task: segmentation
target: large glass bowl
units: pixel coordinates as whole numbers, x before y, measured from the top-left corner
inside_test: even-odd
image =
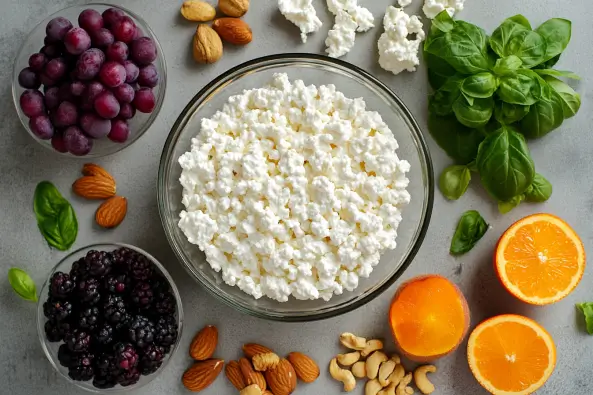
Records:
[[[69,382],[85,390],[96,393],[105,394],[116,394],[140,388],[154,380],[166,367],[172,356],[178,348],[182,333],[183,319],[183,311],[182,304],[179,292],[172,278],[165,268],[151,255],[139,248],[131,245],[116,243],[100,243],[86,246],[72,252],[61,260],[50,272],[41,290],[37,310],[37,326],[40,343],[46,356],[56,371]],[[118,385],[113,388],[107,389],[99,389],[93,386],[92,381],[75,381],[68,376],[68,369],[59,364],[58,355],[59,346],[64,342],[49,342],[46,337],[44,327],[47,318],[44,316],[43,305],[47,299],[49,290],[49,282],[54,273],[60,271],[60,272],[69,273],[73,263],[86,255],[88,251],[92,250],[105,251],[112,251],[122,247],[126,247],[144,255],[149,259],[166,279],[168,281],[177,304],[177,309],[176,316],[178,328],[178,337],[170,352],[165,356],[162,366],[153,374],[146,376],[142,375],[138,383],[131,386],[125,387]]]
[[[321,56],[306,54],[283,54],[256,59],[231,69],[210,83],[193,98],[176,121],[167,139],[161,159],[158,180],[158,201],[160,214],[168,240],[178,258],[190,274],[210,292],[229,305],[245,313],[268,319],[283,321],[307,321],[326,318],[345,313],[363,305],[379,295],[398,279],[412,261],[424,238],[432,211],[434,188],[432,165],[427,146],[416,122],[402,101],[386,86],[368,73],[348,63]],[[181,171],[177,158],[190,149],[190,141],[199,132],[200,119],[211,116],[222,107],[229,97],[240,93],[245,89],[261,87],[270,81],[273,74],[278,72],[287,73],[291,80],[301,79],[307,84],[333,84],[349,98],[363,97],[367,109],[378,111],[393,132],[399,144],[398,156],[409,161],[411,165],[409,191],[412,197],[411,203],[403,209],[403,220],[398,229],[397,249],[386,252],[368,279],[361,279],[359,286],[355,291],[333,296],[331,300],[300,301],[293,298],[283,304],[265,297],[257,300],[235,287],[228,286],[222,280],[221,275],[213,270],[205,260],[205,256],[196,245],[191,245],[177,225],[182,205],[182,188],[179,182]]]
[[[12,87],[12,93],[16,110],[23,126],[32,137],[43,146],[59,154],[71,157],[77,157],[69,153],[61,153],[53,149],[50,140],[41,140],[32,132],[29,126],[29,119],[20,108],[19,99],[24,89],[18,84],[18,75],[23,68],[28,67],[28,58],[34,53],[39,52],[40,48],[44,46],[45,29],[48,22],[55,17],[61,16],[70,20],[74,26],[78,26],[77,20],[80,12],[89,8],[94,9],[101,13],[108,8],[116,8],[121,10],[133,20],[144,35],[154,40],[157,48],[157,59],[153,62],[159,74],[159,83],[153,90],[156,100],[154,110],[148,114],[137,112],[135,116],[129,120],[130,135],[126,142],[118,143],[105,138],[93,141],[93,147],[89,154],[81,158],[95,158],[117,153],[137,140],[150,128],[157,116],[162,106],[165,94],[167,77],[166,72],[166,63],[163,50],[155,34],[149,26],[140,16],[129,10],[118,5],[102,3],[90,3],[81,5],[70,6],[50,15],[39,23],[29,34],[22,44],[14,63]]]

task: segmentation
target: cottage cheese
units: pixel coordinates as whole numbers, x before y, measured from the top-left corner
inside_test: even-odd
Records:
[[[407,6],[411,4],[412,2],[412,0],[398,0],[398,3],[401,8],[402,6],[402,8]]]
[[[280,11],[287,19],[301,29],[301,38],[303,43],[306,43],[307,39],[307,34],[313,33],[319,30],[322,25],[321,20],[317,17],[315,9],[312,4],[312,0],[278,0],[278,6]]]
[[[407,175],[411,165],[397,156],[398,144],[388,126],[377,112],[367,110],[363,99],[349,99],[332,85],[306,86],[302,80],[291,82],[285,74],[276,74],[267,86],[230,97],[224,107],[210,118],[202,118],[200,133],[191,141],[191,150],[180,157],[183,210],[178,225],[190,242],[204,251],[211,268],[221,273],[224,281],[257,298],[265,296],[285,303],[291,294],[296,299],[330,299],[332,295],[354,290],[362,277],[368,277],[384,251],[396,248],[397,229],[402,219],[401,209],[410,202]]]
[[[340,57],[348,53],[354,45],[356,32],[365,32],[374,27],[374,18],[371,12],[366,8],[362,7],[357,4],[357,0],[327,0],[328,10],[335,15],[335,22],[325,42],[327,47],[326,51],[330,57]]]
[[[384,17],[384,25],[385,31],[381,36],[378,42],[379,58],[379,63],[382,68],[395,74],[398,74],[405,70],[412,72],[416,70],[416,67],[419,63],[418,53],[421,44],[425,37],[425,34],[422,28],[423,24],[417,16],[409,16],[400,8],[389,6]],[[415,39],[409,39],[408,36],[415,34]]]
[[[464,6],[465,0],[425,0],[423,11],[428,19],[433,19],[441,12],[446,10],[452,18],[456,12],[463,10]]]

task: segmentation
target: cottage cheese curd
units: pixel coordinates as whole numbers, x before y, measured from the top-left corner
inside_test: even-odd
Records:
[[[433,19],[441,12],[446,10],[452,18],[456,12],[463,10],[464,6],[465,0],[425,0],[423,11],[428,19]]]
[[[333,85],[307,86],[300,80],[291,82],[286,74],[276,74],[268,85],[230,97],[224,107],[210,118],[202,118],[200,133],[191,141],[191,150],[180,157],[183,210],[178,224],[191,244],[195,244],[204,252],[211,267],[222,274],[223,281],[257,298],[265,296],[284,303],[291,295],[298,299],[330,299],[332,295],[354,290],[358,286],[359,278],[369,276],[384,250],[396,248],[397,229],[402,219],[401,209],[411,201],[407,190],[410,164],[396,155],[398,144],[388,126],[377,112],[367,110],[364,99],[349,99]]]
[[[348,53],[354,45],[356,32],[365,32],[374,27],[374,18],[371,12],[367,8],[359,6],[356,0],[327,0],[328,10],[335,15],[335,22],[325,42],[327,47],[326,51],[330,57],[340,57]]]
[[[303,43],[306,43],[307,39],[307,34],[313,33],[319,30],[322,25],[321,20],[317,17],[315,9],[312,4],[312,0],[278,0],[278,6],[280,11],[287,19],[301,29],[301,38]]]

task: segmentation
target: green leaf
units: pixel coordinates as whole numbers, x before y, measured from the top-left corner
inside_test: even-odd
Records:
[[[441,174],[439,181],[439,186],[441,191],[446,198],[450,200],[457,200],[465,193],[471,180],[471,173],[468,166],[458,165],[454,165],[446,168]]]
[[[544,79],[549,86],[558,94],[561,101],[562,106],[563,110],[564,118],[569,118],[573,116],[577,113],[580,108],[581,104],[581,99],[579,94],[574,91],[571,87],[562,81],[556,78],[549,76],[545,76]]]
[[[488,72],[483,72],[466,77],[461,86],[461,91],[467,95],[476,98],[487,98],[493,95],[497,88],[497,81],[496,77],[492,74]]]
[[[581,80],[581,77],[574,73],[570,71],[566,71],[551,69],[534,69],[534,70],[538,75],[542,76],[563,77],[571,79],[580,80]]]
[[[571,38],[571,21],[559,18],[552,18],[542,24],[535,31],[547,42],[544,61],[546,61],[560,55],[565,50],[569,43]]]
[[[35,191],[34,200],[34,209],[36,216],[39,229],[42,234],[50,246],[62,251],[68,250],[75,242],[78,230],[78,225],[75,213],[71,205],[50,182],[44,181],[39,183]]]
[[[517,15],[507,18],[507,20],[514,22],[521,25],[527,29],[532,31],[532,27],[530,23],[526,17],[520,14],[517,14]]]
[[[429,97],[429,110],[439,116],[444,116],[453,112],[453,104],[460,95],[460,88],[463,81],[463,77],[457,75],[450,78],[435,92]]]
[[[497,101],[495,104],[495,108],[494,113],[496,119],[502,124],[509,125],[519,121],[526,116],[529,111],[530,106],[519,105],[517,104],[512,104],[501,101]]]
[[[502,214],[505,214],[511,211],[516,207],[521,204],[521,202],[525,199],[525,195],[518,195],[520,196],[516,196],[509,200],[505,202],[499,202],[498,205],[499,212]]]
[[[474,161],[477,155],[479,146],[484,139],[484,135],[478,130],[468,128],[458,122],[454,116],[440,117],[430,112],[428,122],[429,132],[440,147],[458,164],[466,164]]]
[[[471,250],[484,235],[488,229],[488,225],[486,222],[478,212],[474,210],[470,210],[463,214],[459,221],[450,246],[450,253],[453,255],[461,255]]]
[[[556,65],[560,59],[560,56],[562,55],[557,55],[549,60],[534,67],[534,69],[550,69]]]
[[[552,184],[540,174],[536,173],[534,180],[532,184],[525,193],[525,200],[529,202],[534,202],[538,203],[547,201],[551,197],[553,190]]]
[[[593,335],[593,303],[589,302],[584,302],[586,303],[581,303],[576,305],[576,306],[583,314],[585,321],[588,334]]]
[[[450,31],[454,28],[456,24],[448,12],[442,10],[432,21],[432,26],[440,31],[445,33]]]
[[[520,122],[520,130],[523,135],[528,138],[533,139],[542,137],[560,126],[564,120],[564,110],[561,97],[559,95],[556,91],[552,90],[552,94],[550,99],[543,99],[531,106],[529,112]]]
[[[520,58],[515,55],[511,55],[506,57],[498,59],[496,61],[493,71],[496,75],[503,76],[507,75],[512,74],[522,66],[522,62]]]
[[[34,282],[28,274],[24,271],[20,269],[16,268],[11,268],[8,272],[8,279],[10,284],[15,292],[22,298],[29,301],[36,302],[38,301],[36,287]]]
[[[519,70],[517,73],[501,77],[497,94],[502,101],[513,104],[526,105],[531,105],[537,102],[541,96],[541,87],[536,73],[530,70]]]
[[[37,185],[34,196],[34,211],[38,217],[53,216],[57,216],[64,205],[69,204],[55,187],[51,182],[43,181]]]
[[[453,105],[453,110],[458,121],[465,126],[472,128],[478,128],[487,124],[493,114],[494,101],[492,97],[482,99],[472,98],[473,104],[468,103],[468,101],[464,96],[459,96]]]
[[[498,201],[508,201],[517,196],[522,195],[533,182],[535,175],[534,163],[532,159],[524,137],[509,127],[504,126],[498,131],[488,135],[480,145],[476,162],[482,183],[487,191]]]
[[[492,48],[501,58],[514,55],[520,58],[524,67],[529,68],[533,67],[549,59],[545,57],[547,44],[545,39],[541,35],[527,27],[529,25],[527,20],[523,17],[519,15],[506,20],[495,30],[490,38],[490,44]]]
[[[444,60],[430,53],[424,52],[424,59],[426,64],[428,68],[428,77],[430,85],[433,89],[438,90],[449,78],[454,76],[457,73],[455,69]]]

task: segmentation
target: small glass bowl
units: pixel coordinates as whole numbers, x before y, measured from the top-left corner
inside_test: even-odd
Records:
[[[431,158],[420,128],[402,101],[386,86],[367,72],[346,62],[312,54],[281,54],[256,59],[238,66],[224,73],[202,89],[187,105],[172,128],[163,150],[159,171],[157,189],[159,211],[167,238],[176,256],[194,279],[222,301],[242,312],[262,318],[281,321],[310,321],[336,316],[353,310],[369,302],[386,290],[399,278],[410,264],[423,242],[431,217],[434,195],[434,179]],[[239,289],[225,284],[221,275],[212,269],[197,246],[190,243],[178,226],[179,214],[184,208],[182,201],[182,187],[179,181],[181,168],[178,162],[179,157],[191,148],[191,140],[199,132],[201,119],[211,116],[224,105],[230,96],[240,94],[243,90],[262,87],[270,81],[274,73],[287,73],[291,80],[302,79],[306,85],[334,84],[336,88],[350,98],[364,98],[367,109],[379,112],[392,131],[399,144],[398,156],[411,162],[411,170],[408,176],[410,183],[408,189],[413,200],[402,211],[403,220],[398,229],[397,248],[385,252],[369,278],[361,278],[357,290],[333,296],[330,301],[318,300],[303,301],[292,298],[283,303],[264,297],[257,300]]]
[[[72,252],[61,260],[51,271],[41,290],[37,308],[37,326],[39,339],[44,352],[49,361],[56,371],[69,382],[85,390],[96,393],[104,394],[121,393],[140,388],[154,380],[166,367],[172,356],[177,350],[182,335],[183,317],[183,311],[182,304],[179,292],[172,278],[165,268],[152,256],[145,251],[137,247],[121,243],[100,243],[86,246]],[[68,369],[60,364],[58,358],[58,352],[59,346],[64,342],[49,342],[46,337],[44,327],[46,320],[43,310],[43,305],[47,298],[49,291],[49,282],[54,273],[60,271],[68,274],[74,262],[83,257],[91,250],[106,251],[112,251],[121,247],[125,247],[142,254],[149,259],[167,280],[171,288],[177,304],[177,311],[176,316],[178,328],[178,337],[170,352],[165,356],[162,366],[154,373],[147,376],[142,375],[138,383],[131,386],[125,387],[117,385],[113,388],[107,389],[100,389],[93,386],[92,381],[75,381],[68,376]]]
[[[91,8],[101,13],[108,8],[120,9],[134,21],[144,34],[155,42],[157,49],[157,59],[153,62],[159,74],[159,83],[153,90],[156,100],[154,110],[148,114],[137,111],[135,116],[129,120],[130,135],[127,141],[123,143],[117,143],[105,138],[93,141],[93,146],[90,153],[80,158],[94,158],[101,157],[119,152],[139,139],[150,127],[158,115],[163,103],[165,95],[167,78],[166,69],[166,63],[163,50],[155,34],[148,24],[140,16],[125,8],[117,5],[104,3],[90,3],[67,7],[49,16],[40,22],[29,34],[23,44],[15,60],[13,72],[12,91],[13,99],[18,115],[23,126],[32,137],[43,146],[59,154],[71,157],[79,157],[68,153],[60,153],[53,148],[50,140],[39,139],[31,130],[29,126],[29,119],[20,108],[19,101],[21,94],[25,89],[18,84],[18,75],[23,68],[28,67],[28,60],[30,56],[44,46],[45,29],[48,22],[55,17],[61,16],[70,20],[76,28],[78,16],[83,10]]]

